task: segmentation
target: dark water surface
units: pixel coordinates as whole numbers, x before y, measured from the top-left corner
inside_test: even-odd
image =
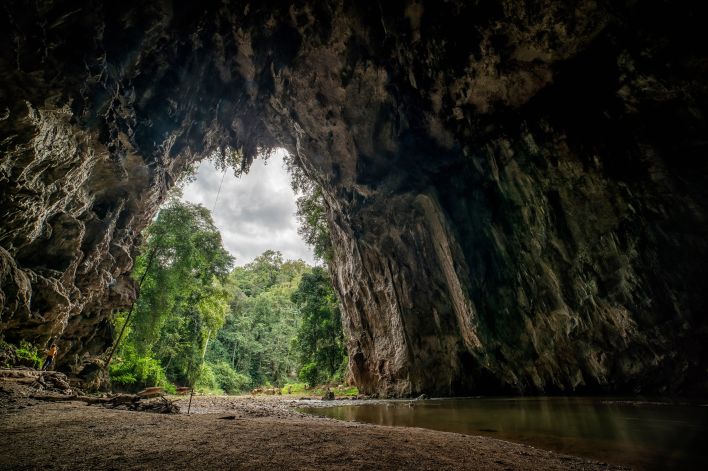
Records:
[[[338,419],[383,425],[419,427],[475,435],[483,435],[527,444],[541,448],[578,456],[584,456],[605,462],[630,466],[639,469],[697,469],[708,470],[708,407],[705,403],[679,404],[645,401],[633,399],[561,397],[536,397],[532,398],[497,398],[437,399],[421,401],[393,401],[380,403],[299,409],[304,412]]]

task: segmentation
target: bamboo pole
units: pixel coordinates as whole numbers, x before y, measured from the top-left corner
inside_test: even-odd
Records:
[[[190,391],[190,398],[188,406],[188,410],[187,415],[190,415],[192,399],[193,398],[194,392],[193,385]]]
[[[138,292],[136,298],[131,306],[125,321],[117,339],[113,346],[105,363],[104,368],[107,369],[118,346],[124,334],[133,312],[135,304],[139,295],[140,290],[153,261],[155,255],[157,251],[157,244],[151,252],[148,258],[145,270],[139,281],[138,286]]]
[[[193,355],[191,355],[187,373],[187,378],[189,382],[190,388],[190,397],[188,407],[187,415],[190,415],[192,399],[194,394],[194,377],[192,376],[193,372],[193,366],[194,360]]]

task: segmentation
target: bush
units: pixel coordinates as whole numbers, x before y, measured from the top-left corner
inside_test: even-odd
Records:
[[[130,385],[136,383],[137,379],[132,373],[128,372],[122,372],[118,373],[114,370],[113,365],[111,365],[110,372],[111,381],[114,383],[120,384],[125,386]]]
[[[307,384],[312,387],[318,384],[320,375],[316,362],[311,362],[304,365],[300,370],[298,374],[299,379]]]
[[[42,364],[42,359],[36,347],[32,344],[24,340],[19,343],[21,344],[15,350],[16,358],[17,356],[18,363],[28,366],[36,368],[41,368]]]
[[[280,392],[284,395],[293,394],[297,395],[298,394],[302,394],[306,392],[306,383],[289,383],[284,385]]]
[[[334,392],[336,396],[340,396],[353,397],[357,396],[359,393],[358,388],[354,386],[345,386],[341,388],[339,387],[335,388]]]
[[[244,374],[239,373],[232,368],[227,362],[223,361],[210,365],[215,377],[217,383],[221,389],[228,394],[234,394],[247,390],[251,382],[251,378]]]
[[[123,356],[115,358],[109,368],[109,372],[112,382],[126,386],[133,385],[137,388],[153,386],[159,386],[168,389],[174,387],[167,378],[160,361],[147,354],[143,356],[139,355],[132,346],[126,344],[123,350]]]
[[[212,368],[212,364],[205,363],[201,365],[195,385],[194,384],[195,389],[201,392],[209,394],[219,394],[223,393],[217,380],[216,374]]]
[[[138,357],[135,365],[135,369],[138,379],[147,386],[153,385],[156,386],[166,386],[169,382],[159,360],[148,356],[143,357]]]

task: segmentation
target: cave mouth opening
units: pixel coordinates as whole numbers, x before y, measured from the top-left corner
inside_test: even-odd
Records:
[[[308,197],[300,188],[294,189],[293,176],[294,169],[290,155],[284,148],[276,148],[270,153],[258,156],[253,162],[247,172],[241,172],[227,165],[220,165],[213,159],[202,160],[193,170],[192,175],[184,180],[178,190],[181,201],[202,205],[209,210],[216,226],[221,234],[224,247],[234,256],[236,265],[241,266],[251,262],[268,249],[280,252],[286,260],[302,260],[310,265],[319,263],[310,244],[305,240],[298,209],[298,201]]]
[[[324,258],[308,236],[316,232],[321,240],[329,235],[321,233],[324,201],[313,182],[298,168],[284,148],[260,153],[245,172],[235,153],[227,160],[213,154],[182,174],[183,180],[172,190],[143,234],[144,242],[130,275],[137,284],[137,297],[128,311],[115,312],[112,321],[116,335],[106,362],[108,377],[105,384],[115,392],[137,392],[145,388],[160,387],[169,393],[188,390],[209,394],[234,394],[265,389],[271,394],[289,394],[335,382],[343,385],[348,366],[339,305]],[[342,386],[340,393],[354,396],[359,390]]]

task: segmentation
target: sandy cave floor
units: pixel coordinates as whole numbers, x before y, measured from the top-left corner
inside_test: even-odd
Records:
[[[514,470],[621,469],[609,465],[491,438],[413,428],[399,428],[352,423],[300,414],[293,407],[306,404],[286,397],[258,396],[231,396],[227,397],[195,396],[191,414],[168,415],[108,409],[79,402],[44,402],[26,398],[5,396],[0,402],[0,470],[27,469],[121,469],[201,469],[394,470],[459,470],[465,469]],[[179,399],[183,413],[187,408],[186,399]]]

